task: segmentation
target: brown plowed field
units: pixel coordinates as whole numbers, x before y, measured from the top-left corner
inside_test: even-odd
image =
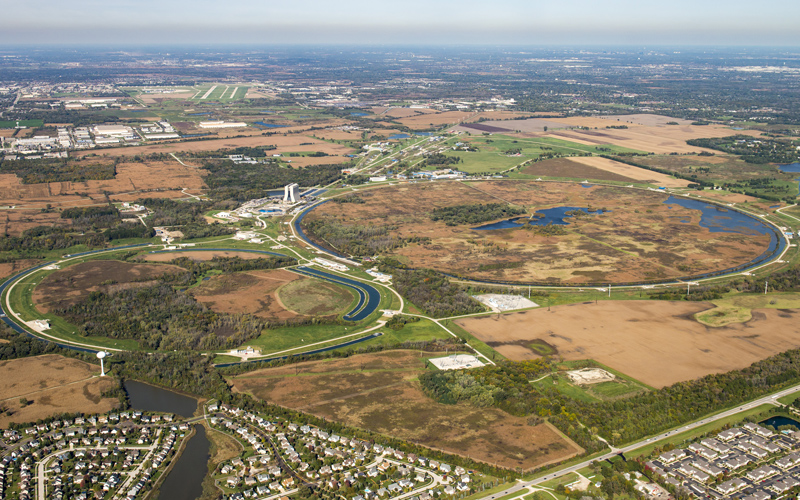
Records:
[[[559,461],[582,451],[577,445],[563,438],[547,425],[530,426],[525,418],[511,416],[497,409],[477,408],[466,405],[445,405],[437,403],[425,396],[415,379],[426,367],[418,352],[390,351],[382,353],[358,355],[343,359],[330,359],[256,371],[232,378],[235,390],[249,393],[261,399],[344,423],[486,462],[511,468],[520,467],[525,470],[553,461]],[[301,376],[294,376],[298,369]]]
[[[575,162],[600,169],[607,172],[627,177],[640,182],[650,182],[659,186],[672,187],[686,187],[690,182],[683,179],[674,178],[668,175],[662,174],[622,163],[605,158],[591,156],[593,157],[580,157],[572,158]]]
[[[579,179],[589,179],[601,181],[611,181],[630,182],[634,179],[604,169],[574,161],[576,159],[559,158],[555,158],[534,163],[524,168],[521,172],[525,174],[542,176],[572,178]]]
[[[145,264],[134,264],[112,260],[97,260],[73,265],[52,273],[43,279],[34,289],[33,300],[39,310],[43,312],[49,312],[59,308],[66,307],[77,303],[94,291],[109,293],[124,289],[152,285],[155,279],[167,273],[185,271],[181,267],[169,265]]]
[[[33,357],[0,361],[0,378],[3,382],[0,387],[0,405],[10,410],[12,414],[5,413],[0,416],[0,428],[6,428],[10,422],[25,423],[64,413],[104,413],[118,406],[118,399],[103,398],[101,394],[115,385],[114,380],[109,377],[99,378],[99,368],[84,362],[56,355],[44,355]],[[32,403],[23,408],[19,400],[23,397]]]
[[[326,160],[326,163],[335,163],[350,160],[342,155],[353,153],[352,149],[344,145],[328,143],[307,135],[290,134],[292,135],[275,135],[271,136],[255,135],[247,137],[212,139],[200,141],[178,142],[140,146],[126,147],[87,151],[83,154],[96,154],[102,156],[127,156],[144,155],[156,153],[170,153],[208,151],[214,151],[222,149],[230,149],[238,147],[252,147],[273,145],[277,148],[268,152],[270,154],[283,154],[291,152],[314,152],[319,151],[327,153],[329,157],[314,158],[317,160]],[[287,132],[292,129],[288,129],[278,129]]]
[[[405,238],[428,237],[431,241],[406,245],[388,252],[411,267],[429,268],[476,279],[518,282],[544,282],[569,284],[638,282],[671,278],[720,270],[749,262],[767,249],[770,240],[768,235],[713,232],[699,225],[701,212],[663,203],[669,195],[655,191],[605,186],[582,187],[573,183],[522,181],[483,181],[404,184],[359,192],[365,203],[324,204],[308,213],[303,221],[334,220],[364,226],[391,226],[390,234]],[[428,213],[431,209],[469,204],[485,204],[499,202],[522,206],[530,213],[553,207],[590,207],[608,210],[603,213],[570,220],[559,236],[521,227],[484,231],[471,229],[479,224],[447,226],[444,221],[432,221]]]
[[[715,307],[714,304],[659,301],[602,301],[559,306],[486,317],[458,319],[458,324],[508,358],[514,360],[532,359],[539,356],[525,345],[541,339],[558,350],[558,355],[570,360],[593,359],[654,387],[661,387],[711,374],[743,368],[757,361],[787,350],[800,347],[800,330],[796,327],[800,310],[757,309],[752,311],[753,318],[746,322],[715,328],[704,326],[693,319],[694,314]]]
[[[211,260],[215,257],[237,257],[246,260],[269,257],[268,255],[249,252],[238,252],[235,250],[230,250],[208,251],[200,250],[198,251],[174,251],[150,254],[146,255],[145,260],[152,262],[169,262],[176,259],[185,257],[197,261]]]
[[[572,117],[553,119],[536,118],[524,120],[501,120],[484,122],[484,124],[512,130],[518,130],[523,137],[551,137],[587,145],[611,144],[627,148],[659,154],[680,153],[697,153],[711,150],[687,145],[685,140],[701,138],[723,137],[737,134],[760,135],[761,131],[747,130],[735,130],[719,125],[697,126],[686,120],[647,114],[600,117]],[[628,129],[610,129],[605,127],[625,125]],[[678,122],[678,125],[666,125],[667,122]],[[576,127],[589,127],[591,130],[581,130]],[[545,133],[544,127],[549,128]]]

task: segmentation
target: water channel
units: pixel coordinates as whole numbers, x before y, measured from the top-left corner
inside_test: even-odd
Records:
[[[172,500],[193,500],[200,497],[202,493],[202,482],[207,472],[208,462],[210,458],[210,443],[206,436],[205,429],[202,425],[194,425],[195,433],[186,444],[184,450],[163,482],[160,487],[160,498]],[[165,389],[153,386],[132,380],[127,380],[123,383],[133,410],[172,413],[187,418],[192,417],[197,409],[199,403],[196,399]]]

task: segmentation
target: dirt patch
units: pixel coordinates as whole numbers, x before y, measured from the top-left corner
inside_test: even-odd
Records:
[[[674,178],[668,175],[662,174],[608,159],[600,157],[578,157],[573,160],[581,164],[597,168],[604,171],[615,174],[628,177],[634,180],[648,182],[661,186],[670,187],[686,187],[690,182],[686,180]]]
[[[627,177],[606,169],[565,158],[556,158],[534,163],[522,170],[522,173],[530,175],[598,180],[603,181],[610,181],[631,182],[634,178]]]
[[[0,263],[0,278],[4,278],[12,275],[39,264],[43,261],[32,259],[24,259],[6,263]]]
[[[147,254],[144,260],[154,262],[169,262],[175,259],[182,258],[188,258],[197,261],[204,261],[213,259],[215,257],[224,257],[226,258],[235,257],[247,260],[262,258],[269,258],[269,254],[262,254],[251,252],[239,252],[235,250],[220,250],[218,251],[172,251],[159,253]]]
[[[654,387],[662,387],[681,381],[692,380],[708,374],[725,372],[746,367],[754,362],[789,349],[800,347],[800,331],[795,326],[791,315],[782,315],[779,310],[767,309],[753,310],[753,320],[718,328],[705,327],[692,318],[695,313],[716,307],[712,304],[656,301],[602,301],[598,303],[568,305],[497,316],[461,319],[456,322],[484,342],[500,346],[497,351],[513,360],[531,359],[537,355],[532,349],[521,350],[519,341],[543,340],[557,349],[560,356],[570,360],[593,359]],[[504,349],[508,343],[514,349]]]
[[[99,373],[99,368],[84,362],[56,355],[45,355],[0,362],[0,378],[3,382],[0,392],[0,404],[11,411],[0,416],[0,427],[6,427],[11,422],[28,422],[63,413],[100,413],[108,411],[117,406],[118,399],[102,398],[102,393],[115,385],[114,379],[93,377]],[[23,407],[19,400],[23,397],[32,403]]]
[[[273,270],[230,274],[215,276],[191,291],[194,298],[217,312],[224,313],[248,313],[257,316],[277,320],[284,320],[299,316],[296,312],[286,309],[277,296],[278,289],[286,284],[296,280],[310,280],[296,274],[283,270]]]
[[[530,426],[525,418],[514,417],[495,409],[480,409],[465,405],[441,405],[426,397],[414,379],[424,370],[424,360],[417,352],[393,351],[384,353],[359,355],[344,359],[318,361],[252,372],[232,379],[235,389],[265,400],[318,415],[331,420],[389,435],[438,449],[511,468],[520,467],[526,470],[553,460],[562,460],[583,450],[545,425]]]
[[[99,260],[76,264],[55,272],[47,276],[34,289],[33,300],[39,310],[46,313],[79,303],[92,292],[99,291],[105,293],[112,293],[125,289],[152,285],[158,277],[168,273],[181,272],[185,270],[177,266],[148,264],[133,264],[125,262],[110,260]]]

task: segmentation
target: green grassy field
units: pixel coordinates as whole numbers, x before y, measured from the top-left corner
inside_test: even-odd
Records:
[[[781,309],[791,309],[800,308],[800,293],[782,292],[781,293],[759,294],[744,294],[734,293],[724,298],[711,301],[718,307],[699,313],[695,316],[698,321],[709,326],[718,327],[733,323],[748,321],[752,317],[751,310],[760,308]]]
[[[287,283],[279,288],[278,295],[284,306],[290,310],[302,315],[325,316],[332,314],[342,314],[351,310],[357,305],[359,299],[354,290],[340,285],[312,278],[307,280],[298,280]]]
[[[580,401],[591,403],[598,402],[601,398],[596,397],[580,387],[572,384],[567,381],[564,376],[558,376],[555,386],[558,390],[570,398]],[[537,387],[544,388],[545,386],[549,387],[553,387],[553,380],[551,376],[532,383]]]
[[[441,320],[442,324],[455,334],[466,341],[473,348],[493,361],[498,361],[506,359],[502,355],[493,350],[490,346],[479,340],[451,320]]]
[[[78,334],[79,327],[52,313],[44,314],[38,311],[34,305],[32,296],[35,285],[39,283],[44,276],[40,271],[31,276],[26,278],[17,283],[10,292],[9,300],[11,307],[20,317],[24,321],[31,321],[37,319],[48,319],[51,329],[45,330],[46,334],[57,337],[67,343],[78,343],[95,345],[100,348],[110,348],[130,350],[140,350],[139,342],[129,339],[114,339],[103,337],[86,337]],[[4,300],[9,293],[7,289],[0,299]]]
[[[608,144],[596,146],[585,145],[563,140],[551,138],[521,139],[502,135],[493,135],[489,137],[474,137],[465,139],[480,150],[475,152],[459,151],[445,151],[445,155],[459,157],[463,161],[453,167],[468,173],[496,173],[501,172],[544,154],[563,155],[637,152],[639,151]],[[464,142],[464,137],[452,139],[445,144],[452,145],[456,142]],[[520,156],[510,156],[507,152],[516,149],[520,149]]]
[[[0,120],[0,128],[15,128],[17,125],[25,127],[32,128],[42,127],[44,124],[43,120],[39,119],[34,119],[32,120]]]

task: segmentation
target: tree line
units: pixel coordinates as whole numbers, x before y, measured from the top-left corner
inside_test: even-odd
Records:
[[[507,204],[497,203],[491,203],[487,204],[466,204],[434,209],[429,213],[430,219],[434,221],[443,221],[446,225],[451,226],[470,224],[477,224],[483,222],[516,216],[527,213],[524,208],[516,207]]]

